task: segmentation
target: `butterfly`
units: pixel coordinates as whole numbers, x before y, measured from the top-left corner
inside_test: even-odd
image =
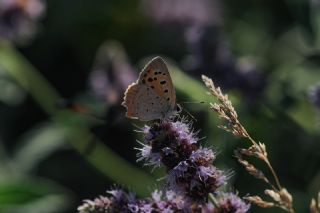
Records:
[[[145,67],[140,72],[138,80],[133,84],[129,85],[125,93],[123,104],[127,109],[126,117],[134,119],[138,119],[142,121],[148,121],[158,119],[165,119],[177,114],[181,110],[180,106],[176,102],[176,96],[175,91],[169,71],[166,64],[162,58],[158,56],[149,61]]]

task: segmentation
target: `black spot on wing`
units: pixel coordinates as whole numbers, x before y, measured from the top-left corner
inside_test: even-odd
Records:
[[[164,80],[162,81],[160,81],[161,86],[162,85],[166,84],[166,81]]]

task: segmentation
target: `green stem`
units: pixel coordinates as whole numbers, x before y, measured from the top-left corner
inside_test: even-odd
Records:
[[[6,42],[0,40],[0,66],[14,78],[18,84],[26,90],[42,108],[47,114],[52,115],[56,110],[55,104],[57,100],[61,99],[61,97],[56,91],[40,73],[17,51],[15,49],[10,43]]]

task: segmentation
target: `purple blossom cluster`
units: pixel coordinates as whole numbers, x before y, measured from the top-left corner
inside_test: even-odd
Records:
[[[240,91],[246,99],[247,101],[252,102],[259,99],[263,93],[266,85],[266,77],[258,67],[255,58],[251,56],[237,58],[232,52],[229,43],[221,34],[217,28],[209,27],[192,27],[194,28],[189,28],[185,36],[186,43],[189,53],[184,62],[183,68],[188,72],[195,75],[199,75],[201,73],[210,76],[214,75],[214,78],[218,85],[225,90],[236,89]]]
[[[190,125],[180,121],[170,122],[172,121],[166,121],[159,123],[153,123],[150,127],[146,126],[143,130],[144,138],[145,142],[139,155],[139,160],[145,160],[146,164],[158,166],[162,163],[166,168],[168,173],[167,178],[168,188],[177,192],[187,197],[200,202],[205,202],[209,193],[215,193],[220,186],[226,184],[227,177],[223,173],[223,172],[212,165],[215,155],[211,149],[203,148],[197,146],[197,141],[196,134],[190,130]]]
[[[162,213],[160,212],[169,213],[218,213],[246,213],[251,206],[242,200],[235,194],[231,193],[219,193],[214,203],[210,202],[202,205],[196,204],[191,205],[186,199],[172,191],[160,192],[156,190],[152,193],[151,198],[143,199],[137,199],[133,194],[127,193],[120,189],[108,191],[109,196],[101,196],[93,200],[85,200],[83,204],[77,208],[80,213],[106,213],[110,212],[133,213]]]
[[[0,38],[4,38],[13,41],[23,41],[30,38],[36,30],[36,22],[39,17],[43,14],[44,10],[44,5],[43,1],[37,0],[0,0]]]
[[[146,165],[150,165],[154,167],[164,166],[167,171],[166,179],[167,183],[162,192],[156,191],[152,193],[151,198],[141,199],[137,199],[131,194],[126,193],[121,190],[115,190],[109,191],[110,196],[97,198],[93,201],[87,200],[77,209],[81,213],[119,212],[146,213],[160,212],[171,213],[196,213],[200,212],[211,213],[246,213],[251,206],[245,202],[234,193],[223,193],[219,191],[219,187],[226,184],[228,179],[224,172],[220,170],[213,165],[215,154],[211,149],[199,147],[197,143],[198,141],[197,135],[191,128],[191,124],[184,121],[176,121],[164,120],[144,127],[142,131],[144,138],[142,145],[138,154],[138,160],[144,161]],[[209,196],[213,199],[208,200]]]
[[[245,213],[250,209],[250,205],[246,203],[235,194],[233,193],[219,193],[219,195],[215,198],[215,204],[211,203],[209,203],[204,207],[202,212],[205,213],[227,213],[225,212],[232,213]]]
[[[94,199],[93,201],[89,200],[84,200],[84,204],[78,207],[78,209],[79,213],[100,212],[129,212],[128,205],[129,203],[133,203],[135,200],[135,198],[133,194],[129,194],[121,190],[117,189],[116,190],[112,190],[108,191],[109,196],[108,197],[102,196],[99,197]]]
[[[309,98],[311,102],[316,108],[320,109],[320,84],[318,85],[317,85],[311,88],[309,92]]]
[[[163,212],[169,213],[172,212],[186,212],[184,209],[183,199],[175,194],[173,191],[167,191],[163,196],[163,193],[158,191],[154,191],[149,199],[137,199],[133,194],[129,194],[120,189],[108,191],[109,195],[108,197],[101,196],[92,201],[90,200],[85,200],[83,205],[78,208],[79,213],[100,213],[111,212],[134,213],[140,213]]]

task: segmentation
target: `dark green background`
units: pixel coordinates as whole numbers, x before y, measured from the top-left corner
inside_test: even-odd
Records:
[[[0,80],[4,86],[0,106],[0,158],[0,207],[2,212],[74,212],[83,199],[91,199],[104,194],[114,183],[136,191],[139,196],[148,196],[150,191],[162,183],[156,180],[166,174],[160,168],[151,173],[151,169],[136,162],[136,140],[141,136],[133,131],[137,128],[132,123],[140,126],[144,124],[124,118],[125,108],[94,99],[88,91],[88,77],[92,69],[98,48],[107,41],[111,52],[122,52],[127,55],[128,61],[136,70],[140,70],[146,57],[159,55],[170,58],[177,66],[170,69],[177,92],[178,102],[191,101],[205,101],[205,104],[191,104],[183,106],[198,119],[193,122],[196,130],[200,129],[199,138],[205,137],[200,143],[214,148],[219,154],[215,162],[218,167],[234,173],[226,190],[238,191],[240,195],[262,195],[267,186],[246,173],[233,156],[234,147],[245,147],[249,145],[246,141],[234,138],[215,126],[220,123],[216,114],[208,110],[208,101],[213,100],[205,94],[199,75],[204,72],[215,80],[215,67],[205,70],[197,70],[191,73],[182,72],[183,62],[190,50],[184,36],[185,25],[171,21],[159,24],[143,13],[139,1],[93,0],[48,0],[47,10],[40,22],[37,35],[32,41],[23,45],[2,45],[0,51]],[[310,201],[320,189],[320,113],[308,98],[310,88],[320,82],[319,64],[320,44],[320,19],[319,6],[308,1],[261,0],[220,1],[221,8],[216,8],[220,13],[222,23],[207,27],[215,32],[207,40],[208,53],[215,51],[209,42],[226,42],[232,57],[224,64],[232,66],[243,59],[254,61],[257,71],[263,78],[262,90],[252,99],[248,99],[255,87],[243,90],[241,84],[237,86],[227,85],[228,77],[218,77],[218,85],[223,87],[233,101],[240,119],[254,138],[266,144],[270,159],[283,185],[292,193],[296,212],[307,212]],[[111,108],[120,122],[106,119],[102,122],[91,117],[55,108],[58,98],[56,92],[60,93],[61,97],[78,102],[89,108],[93,114],[103,117]],[[253,207],[251,212],[283,212],[277,209],[262,209]],[[252,159],[255,164],[269,175],[263,164]],[[229,77],[234,81],[243,82],[231,73]],[[88,151],[88,144],[94,144]]]

